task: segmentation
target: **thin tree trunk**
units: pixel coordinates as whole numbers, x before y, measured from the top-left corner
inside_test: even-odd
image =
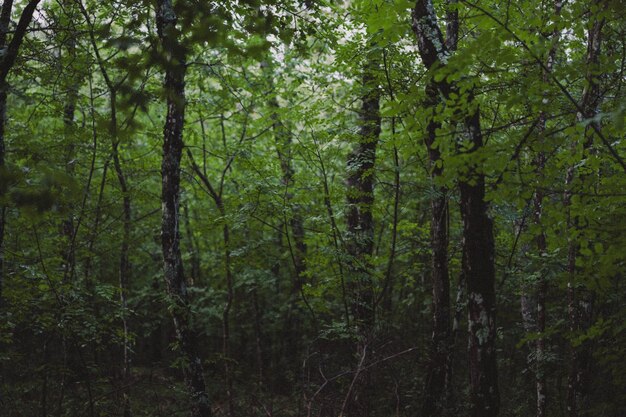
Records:
[[[585,84],[580,104],[581,111],[577,115],[577,121],[582,122],[593,118],[597,113],[601,98],[599,83],[595,74],[598,65],[601,51],[602,29],[606,20],[593,13],[588,24]],[[567,287],[569,328],[572,335],[585,330],[591,325],[594,294],[589,290],[579,289],[576,264],[580,246],[576,239],[570,238],[568,245],[568,253],[567,272],[569,277]],[[571,348],[571,365],[568,378],[567,403],[567,417],[576,417],[589,415],[584,409],[584,404],[587,391],[590,385],[591,374],[591,353],[587,342],[579,346]],[[572,166],[566,171],[564,204],[567,208],[568,216],[568,230],[578,229],[579,218],[571,212],[571,202],[573,182],[576,175],[576,167]],[[596,124],[596,129],[600,129],[596,121],[592,121],[585,129],[585,136],[583,146],[583,159],[592,145],[594,132],[590,128],[592,124]],[[602,0],[598,0],[594,3],[598,8],[597,13],[602,12]],[[585,186],[585,176],[581,175],[579,179],[581,188]]]
[[[74,153],[73,136],[74,128],[75,108],[78,92],[74,82],[67,88],[67,96],[63,114],[64,130],[66,154],[65,161],[66,173],[71,176],[74,174],[74,161],[73,163]],[[63,244],[64,248],[61,255],[63,262],[63,282],[71,282],[74,275],[75,263],[75,246],[73,243],[75,232],[75,228],[73,218],[73,211],[61,222],[61,233],[64,239]],[[75,40],[72,35],[68,42],[68,53],[71,57],[75,56]]]
[[[264,62],[263,65],[268,69],[267,75],[271,90],[269,102],[270,107],[277,153],[281,169],[282,176],[281,180],[285,190],[285,199],[286,205],[291,209],[288,221],[291,231],[291,237],[294,242],[293,260],[295,272],[295,278],[293,288],[293,294],[295,298],[299,297],[303,282],[306,269],[305,259],[307,249],[305,241],[304,222],[300,208],[293,201],[294,195],[290,189],[294,184],[294,179],[295,171],[293,167],[293,147],[291,134],[288,129],[284,124],[280,116],[280,106],[276,94],[270,64]]]
[[[199,278],[200,272],[200,261],[197,241],[196,240],[193,234],[193,231],[191,227],[189,213],[188,205],[185,203],[183,203],[183,216],[186,232],[188,250],[190,254],[191,265],[192,267],[191,272],[191,276],[189,280],[189,285],[194,286]]]
[[[131,273],[131,267],[129,259],[130,239],[132,217],[131,208],[131,200],[126,178],[121,163],[119,155],[119,141],[117,129],[116,92],[114,89],[110,91],[111,95],[110,99],[111,109],[111,127],[112,155],[114,167],[123,197],[123,230],[122,239],[120,247],[119,276],[120,297],[123,339],[122,372],[122,384],[124,387],[129,385],[131,373],[131,351],[128,324],[128,291]],[[130,401],[128,389],[124,388],[122,391],[123,395],[123,413],[124,417],[130,417],[131,413],[130,408]]]
[[[373,298],[373,285],[370,274],[370,260],[374,246],[374,224],[372,211],[374,202],[374,187],[376,150],[381,130],[381,119],[379,110],[380,94],[375,76],[376,62],[370,55],[364,68],[362,85],[364,90],[360,115],[359,141],[348,156],[346,167],[347,172],[346,187],[347,200],[346,217],[347,231],[345,240],[347,252],[350,258],[348,264],[350,274],[349,283],[352,300],[351,304],[352,314],[362,336],[367,336],[374,323]]]
[[[393,299],[394,279],[393,270],[397,249],[398,225],[399,219],[401,187],[400,166],[400,161],[398,149],[395,142],[396,132],[396,117],[391,117],[391,132],[393,144],[394,178],[394,192],[391,243],[388,258],[383,287],[380,295],[376,302],[377,306],[380,302],[382,308],[387,314],[391,314],[393,306]],[[395,102],[395,96],[391,80],[387,58],[387,51],[383,50],[383,57],[384,69],[390,101]]]
[[[235,413],[233,379],[231,367],[230,340],[230,314],[234,299],[233,277],[231,263],[231,250],[230,231],[226,216],[226,210],[222,196],[223,188],[215,189],[206,174],[206,170],[201,170],[194,160],[191,150],[187,147],[187,153],[192,164],[192,168],[201,180],[208,192],[212,197],[222,219],[223,223],[222,231],[223,241],[224,270],[226,281],[227,296],[222,315],[222,351],[224,362],[224,368],[226,380],[229,415],[234,417]],[[223,175],[228,171],[225,168]],[[223,184],[223,180],[219,184]]]
[[[337,263],[342,293],[342,300],[344,311],[345,321],[346,327],[350,328],[350,312],[346,284],[346,280],[343,265],[343,261],[340,256],[340,242],[343,243],[337,224],[330,196],[330,189],[327,171],[317,143],[316,144],[316,156],[320,165],[320,169],[322,177],[322,182],[324,194],[324,205],[328,216],[328,220],[331,226],[331,231],[333,247],[335,251],[335,258]]]
[[[291,133],[282,121],[276,88],[274,84],[272,63],[268,60],[261,63],[266,75],[267,82],[270,89],[270,94],[268,102],[271,112],[275,143],[282,176],[281,181],[284,188],[284,203],[287,209],[284,220],[286,225],[285,231],[294,271],[286,320],[285,331],[286,358],[296,365],[296,375],[300,367],[300,362],[297,358],[301,351],[302,332],[301,311],[297,302],[302,296],[302,290],[305,279],[307,246],[305,240],[304,221],[301,208],[294,200],[293,188],[295,171],[293,165],[293,146]]]
[[[224,220],[223,231],[224,253],[224,269],[226,277],[227,291],[227,298],[223,312],[223,350],[227,388],[227,392],[229,417],[235,417],[235,412],[233,378],[230,361],[231,360],[230,343],[230,314],[234,298],[233,279],[231,265],[231,248],[229,227],[225,216],[225,212],[223,204],[220,198],[219,206],[221,209],[221,214]]]
[[[190,396],[190,416],[195,417],[211,417],[210,401],[206,391],[202,363],[197,351],[197,336],[190,324],[189,298],[184,273],[180,245],[179,217],[180,179],[180,165],[183,147],[183,133],[185,102],[185,77],[186,69],[185,58],[186,50],[179,40],[180,33],[176,27],[177,19],[171,0],[159,0],[157,7],[157,30],[166,59],[164,86],[167,98],[167,114],[164,129],[163,158],[161,170],[162,178],[162,245],[164,265],[164,274],[171,305],[171,311],[183,361],[183,373]]]
[[[74,159],[75,153],[74,137],[75,133],[75,111],[79,87],[75,73],[76,45],[76,29],[74,25],[74,9],[72,0],[66,0],[64,4],[65,14],[62,22],[68,26],[67,33],[60,36],[59,54],[60,58],[58,63],[60,72],[67,68],[70,74],[64,78],[66,83],[65,90],[66,97],[63,112],[65,159],[63,160],[65,171],[68,176],[73,176],[75,163]],[[71,282],[74,276],[75,264],[75,244],[74,205],[71,201],[68,205],[69,213],[65,219],[61,222],[60,231],[63,238],[61,256],[62,260],[63,282]],[[64,60],[64,51],[68,54]]]
[[[6,151],[5,144],[5,134],[7,111],[7,94],[8,86],[5,80],[1,80],[0,87],[0,169],[5,170],[5,155]],[[0,207],[0,310],[3,306],[4,270],[4,238],[6,223],[6,207],[2,204]],[[13,2],[12,0],[4,0],[0,14],[0,48],[3,49],[7,46],[7,34],[9,27]]]
[[[546,298],[548,286],[545,276],[541,274],[536,290],[536,312],[535,331],[540,335],[535,342],[535,374],[536,396],[536,417],[545,417],[548,403],[545,363],[545,340],[542,336],[546,327]],[[547,252],[547,239],[542,227],[542,220],[544,192],[539,186],[535,191],[533,199],[533,221],[538,226],[540,231],[535,240],[539,255],[544,256]],[[542,69],[542,80],[545,86],[550,82],[550,73],[554,65],[560,35],[560,31],[556,29],[552,33],[550,39],[552,43],[546,61],[545,69]],[[533,162],[537,175],[541,176],[545,168],[546,156],[543,151],[539,151]],[[539,140],[543,142],[548,114],[541,110],[537,127]],[[559,17],[562,6],[562,0],[556,0],[554,4],[554,14]]]
[[[373,337],[375,317],[375,306],[374,289],[370,271],[372,267],[370,259],[374,248],[374,222],[373,217],[375,166],[376,152],[381,130],[380,103],[380,92],[376,77],[378,62],[373,56],[374,52],[369,52],[363,70],[362,86],[363,90],[361,111],[359,117],[360,128],[358,142],[348,156],[346,166],[347,173],[346,186],[347,201],[346,214],[347,233],[345,241],[348,257],[348,293],[351,300],[350,305],[358,337],[357,356],[360,362],[352,384],[344,402],[344,408],[349,416],[366,416],[370,414],[371,397],[371,385],[369,372],[365,370],[365,375],[359,376],[367,349]]]
[[[470,414],[474,417],[490,417],[497,416],[499,409],[499,399],[495,343],[496,335],[495,312],[496,308],[495,291],[495,251],[492,219],[488,216],[488,205],[485,199],[485,176],[479,167],[469,165],[467,177],[458,182],[461,196],[461,211],[463,222],[463,249],[462,272],[467,284],[468,298],[470,401]],[[417,0],[413,12],[413,29],[416,35],[421,58],[425,65],[429,69],[446,65],[451,52],[450,42],[446,44],[437,22],[437,17],[431,0]],[[469,143],[467,154],[476,153],[483,145],[479,109],[474,106],[472,93],[470,90],[467,98],[469,111],[456,115],[456,120],[451,121],[455,126],[458,120],[463,122],[464,131],[462,137]],[[457,87],[445,80],[434,82],[439,92],[448,99]]]
[[[111,79],[99,51],[94,32],[94,28],[87,11],[81,1],[78,3],[81,11],[89,26],[89,35],[97,63],[109,92],[110,117],[109,126],[109,132],[111,143],[111,157],[122,195],[123,227],[122,240],[120,245],[119,266],[118,270],[122,327],[122,375],[123,417],[130,417],[131,413],[130,404],[130,399],[127,387],[129,383],[131,374],[131,351],[128,324],[128,290],[131,272],[131,267],[129,259],[130,239],[132,220],[132,216],[130,192],[119,154],[120,139],[118,133],[117,106],[117,86]]]

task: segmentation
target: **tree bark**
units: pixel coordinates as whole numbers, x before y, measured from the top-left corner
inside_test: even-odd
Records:
[[[451,370],[450,365],[450,349],[452,342],[452,335],[450,305],[450,288],[448,264],[448,243],[449,239],[448,228],[448,189],[444,186],[437,186],[436,182],[443,172],[443,168],[440,150],[435,146],[436,132],[442,125],[432,119],[435,117],[434,110],[439,101],[438,92],[435,85],[430,84],[427,89],[427,106],[433,113],[428,123],[425,141],[431,166],[431,174],[435,195],[431,201],[431,217],[430,232],[431,246],[432,322],[433,327],[429,362],[424,391],[424,398],[422,406],[422,414],[435,417],[444,416],[449,407]]]
[[[468,179],[459,182],[461,197],[461,212],[463,220],[463,256],[462,267],[468,290],[469,352],[471,416],[484,417],[497,416],[499,412],[499,398],[495,341],[496,337],[496,325],[495,321],[496,309],[495,286],[495,249],[492,220],[488,215],[488,205],[485,199],[485,181],[484,174],[478,171],[476,167],[470,167]],[[479,114],[477,109],[473,114],[469,115],[465,122],[465,128],[468,132],[472,146],[469,152],[473,153],[483,145]]]
[[[467,284],[468,299],[470,399],[471,415],[475,417],[488,417],[497,416],[499,409],[499,396],[497,380],[497,369],[495,345],[496,334],[495,313],[496,308],[495,291],[495,267],[494,262],[495,252],[492,220],[488,215],[488,205],[485,199],[485,177],[480,167],[471,164],[467,169],[467,175],[458,182],[461,196],[461,211],[463,222],[463,248],[462,273]],[[452,52],[450,47],[456,43],[449,39],[446,44],[437,22],[437,17],[431,0],[417,0],[413,10],[412,21],[421,58],[427,69],[431,70],[445,66]],[[470,109],[456,115],[452,123],[462,122],[463,128],[462,140],[467,141],[467,154],[476,153],[483,145],[479,108],[474,106],[473,93],[468,91],[466,107]],[[440,94],[448,100],[457,87],[444,79],[438,82],[433,81]],[[458,33],[458,24],[452,27],[451,32]]]
[[[183,147],[183,133],[185,101],[186,50],[179,40],[180,34],[176,27],[177,19],[171,0],[159,0],[157,7],[157,29],[165,59],[165,79],[164,86],[167,99],[167,114],[164,129],[163,158],[161,167],[162,183],[162,246],[164,266],[164,274],[171,305],[171,311],[183,361],[183,373],[190,396],[190,416],[195,417],[211,417],[210,401],[205,387],[202,363],[197,351],[197,335],[190,323],[189,298],[185,279],[180,246],[179,213],[180,185],[180,165]]]
[[[426,105],[431,114],[428,121],[425,142],[430,163],[432,183],[436,194],[431,201],[431,218],[430,231],[431,245],[432,323],[433,327],[431,345],[430,359],[425,384],[422,414],[437,417],[446,416],[451,407],[451,370],[450,361],[451,349],[454,342],[451,324],[450,295],[450,285],[448,263],[448,252],[449,236],[448,225],[449,219],[448,188],[436,183],[443,173],[443,162],[440,151],[435,145],[437,129],[441,128],[441,123],[436,120],[435,108],[440,102],[437,86],[431,82],[426,89]],[[445,46],[450,51],[455,51],[458,40],[458,13],[455,8],[456,0],[450,0],[448,5]]]

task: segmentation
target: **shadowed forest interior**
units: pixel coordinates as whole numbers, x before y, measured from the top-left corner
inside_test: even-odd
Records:
[[[626,417],[626,169],[626,4],[621,0],[231,0],[3,0],[0,9],[0,415],[10,417],[170,417],[482,417],[511,416],[562,417]]]

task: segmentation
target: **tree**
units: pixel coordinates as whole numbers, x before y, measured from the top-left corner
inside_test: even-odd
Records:
[[[36,8],[40,0],[33,0],[29,1],[22,11],[17,25],[10,42],[7,45],[7,37],[10,27],[13,4],[13,0],[5,0],[0,11],[0,50],[4,51],[0,57],[0,168],[5,169],[6,149],[5,134],[7,114],[8,78],[16,62],[20,48],[32,19]],[[3,204],[0,208],[0,308],[2,305],[2,290],[4,283],[4,237],[6,225],[6,208]]]
[[[164,127],[163,158],[161,169],[162,183],[162,228],[161,233],[164,267],[164,273],[171,305],[170,307],[182,355],[184,376],[190,396],[191,417],[207,417],[211,415],[211,408],[205,386],[202,363],[197,351],[197,336],[190,324],[189,302],[180,248],[179,216],[180,180],[180,166],[183,148],[183,134],[185,103],[185,74],[186,70],[185,49],[179,40],[180,33],[176,27],[177,17],[171,1],[163,0],[158,3],[157,12],[157,29],[165,58],[165,76],[164,87],[167,99],[167,114]]]
[[[495,252],[492,220],[488,213],[488,205],[485,198],[485,176],[478,162],[471,162],[471,166],[465,167],[467,171],[459,181],[461,211],[463,220],[463,250],[462,273],[467,283],[468,304],[471,411],[472,416],[497,416],[499,411],[499,398],[495,342],[496,336],[495,311]],[[450,58],[450,52],[447,48],[438,25],[432,2],[418,0],[413,11],[413,28],[416,35],[422,60],[428,69],[444,67]],[[435,82],[440,94],[447,100],[454,100],[460,97],[463,107],[453,124],[458,122],[463,124],[460,143],[461,153],[468,155],[479,151],[483,144],[479,110],[474,101],[474,94],[471,89],[460,95],[460,90],[446,80]]]
[[[619,1],[521,2],[419,0],[415,2],[358,0],[328,4],[296,1],[194,2],[163,0],[154,3],[77,1],[33,2],[24,0],[2,3],[3,56],[22,37],[5,79],[4,167],[0,171],[0,207],[4,207],[0,328],[0,405],[3,415],[59,417],[70,415],[156,417],[191,413],[195,416],[491,416],[626,415],[624,269],[626,263],[624,106],[626,33]]]

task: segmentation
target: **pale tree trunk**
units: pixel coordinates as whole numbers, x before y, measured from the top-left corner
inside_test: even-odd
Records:
[[[179,216],[180,181],[180,165],[183,147],[183,133],[185,102],[184,80],[186,71],[185,50],[179,39],[180,33],[176,27],[177,19],[171,0],[159,0],[157,7],[157,30],[165,57],[165,81],[164,86],[167,98],[167,114],[164,129],[163,158],[161,170],[162,178],[162,246],[164,265],[164,276],[171,305],[171,312],[183,361],[183,373],[190,396],[190,416],[195,417],[211,417],[210,401],[206,391],[202,362],[197,351],[197,336],[190,324],[189,298],[184,273],[180,245]]]
[[[600,87],[596,74],[601,52],[602,32],[605,21],[596,14],[592,14],[588,23],[587,34],[587,46],[585,84],[577,116],[578,123],[593,118],[597,113],[601,98]],[[580,284],[579,288],[576,260],[579,254],[579,243],[575,238],[570,238],[568,244],[568,253],[567,272],[569,277],[567,287],[569,329],[572,335],[585,330],[591,325],[594,295],[592,291],[584,288],[584,284]],[[568,378],[567,405],[567,413],[568,417],[590,416],[584,405],[591,378],[591,353],[587,342],[578,347],[571,346],[570,370]],[[571,201],[573,184],[576,174],[576,167],[571,166],[566,173],[564,203],[567,209],[568,221],[568,229],[572,231],[578,228],[579,218],[571,212]],[[586,157],[593,142],[592,124],[596,124],[594,131],[599,131],[600,127],[596,121],[592,121],[585,129],[582,158]],[[598,7],[597,13],[602,12],[605,4],[602,0],[598,0],[593,3]],[[579,186],[584,188],[586,181],[585,176],[579,175]]]
[[[492,219],[488,216],[488,205],[485,199],[485,177],[480,167],[469,165],[467,177],[459,181],[461,200],[461,211],[463,222],[463,249],[462,274],[467,283],[468,299],[470,397],[471,416],[476,417],[490,417],[497,416],[499,411],[499,398],[495,342],[496,338],[495,312],[496,308],[495,291],[495,251]],[[412,20],[422,61],[428,69],[439,66],[445,66],[452,51],[444,41],[431,0],[417,0],[413,12]],[[479,109],[473,106],[473,94],[470,90],[467,95],[468,107],[474,109],[457,115],[450,123],[462,122],[463,130],[462,138],[468,143],[466,154],[473,154],[483,146]],[[446,81],[434,82],[441,94],[448,99],[457,87]]]

